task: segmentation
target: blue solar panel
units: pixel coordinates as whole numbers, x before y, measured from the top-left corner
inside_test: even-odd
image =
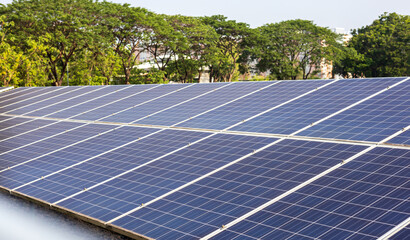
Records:
[[[166,130],[157,133],[126,146],[106,154],[100,156],[80,165],[71,168],[22,188],[18,191],[52,203],[74,194],[117,175],[125,172],[175,150],[209,135],[209,133],[186,131]],[[137,128],[139,136],[157,131],[159,129]]]
[[[19,101],[17,102],[0,108],[0,113],[6,113],[6,112],[14,110],[18,108],[27,106],[28,105],[39,101],[43,101],[51,97],[69,92],[74,90],[74,88],[60,87],[54,89],[54,91],[47,91],[46,93],[40,94],[37,96],[32,97],[28,99]]]
[[[45,126],[54,122],[49,120],[36,120],[26,119],[29,120],[17,126],[11,127],[0,131],[0,154],[4,153],[4,152],[21,146],[21,142],[16,139],[16,136],[20,135],[22,140],[28,143],[33,141],[35,139],[28,137],[24,133],[35,130],[40,127]],[[31,134],[39,139],[43,138],[43,136],[39,134]]]
[[[403,79],[392,78],[390,79],[381,78],[383,79],[368,79],[340,80],[332,84],[313,93],[307,95],[295,101],[273,110],[231,129],[237,131],[254,132],[280,134],[290,134],[348,106],[361,100],[385,88],[398,82]]]
[[[233,226],[220,234],[216,235],[215,239],[242,239],[242,237],[252,239],[271,239],[275,238],[286,239],[376,239],[410,216],[410,202],[409,173],[410,151],[401,149],[376,148],[346,164],[306,186]]]
[[[101,220],[106,221],[118,216],[123,213],[164,194],[203,175],[251,152],[275,140],[271,138],[218,134],[208,138],[196,144],[192,144],[186,148],[157,160],[136,170],[108,182],[93,189],[71,198],[58,204],[59,205]]]
[[[113,102],[122,98],[124,98],[132,94],[138,93],[153,87],[154,86],[148,85],[136,85],[132,86],[128,85],[129,86],[121,86],[120,88],[112,89],[114,90],[105,96],[96,98],[96,99],[79,105],[51,115],[48,117],[59,118],[68,118],[96,108]]]
[[[8,188],[13,188],[31,181],[75,163],[79,162],[87,158],[115,147],[130,139],[125,136],[113,136],[114,133],[101,134],[99,137],[98,134],[112,129],[116,126],[89,124],[73,130],[65,132],[62,134],[13,151],[0,156],[1,166],[10,167],[23,162],[30,161],[26,163],[1,173],[0,178],[2,185]],[[77,142],[95,136],[96,137],[80,143]],[[58,133],[59,130],[54,128],[54,133]],[[71,144],[75,145],[67,147]]]
[[[159,98],[155,100],[119,113],[113,116],[111,116],[102,119],[102,121],[113,122],[131,123],[138,119],[146,116],[174,105],[190,99],[199,95],[223,86],[224,82],[219,84],[202,84],[192,85],[188,88],[182,89],[179,91],[163,97]]]
[[[86,93],[90,91],[90,88],[86,87],[69,87],[71,88],[66,88],[71,90],[72,91],[56,96],[50,98],[45,101],[41,101],[33,103],[24,107],[23,107],[11,111],[7,113],[10,114],[22,115],[27,113],[33,111],[49,106],[49,105],[57,103],[61,101],[64,101],[70,98]]]
[[[40,94],[47,93],[47,92],[56,90],[56,88],[48,87],[39,87],[37,88],[28,88],[28,90],[24,91],[20,91],[19,93],[7,98],[3,101],[2,100],[0,109],[7,105],[15,103],[19,101],[22,101],[28,98],[34,97]]]
[[[154,86],[149,90],[145,92],[140,93],[136,95],[132,95],[126,98],[121,101],[113,103],[108,105],[103,108],[99,108],[89,112],[80,115],[72,118],[74,119],[87,120],[98,120],[102,118],[110,116],[112,114],[119,112],[137,105],[142,104],[147,101],[153,100],[153,99],[169,93],[183,88],[188,86],[185,84],[169,84],[167,85],[162,85]]]
[[[8,100],[17,96],[23,95],[26,90],[26,94],[30,88],[14,88],[14,89],[4,92],[0,92],[0,103],[1,105],[3,101]]]
[[[251,82],[249,83],[234,83],[225,87],[198,98],[185,103],[149,117],[136,122],[136,123],[156,125],[170,126],[180,122],[196,115],[204,112],[238,98],[264,87],[274,84],[271,82]]]
[[[410,130],[408,130],[404,132],[388,141],[388,143],[398,144],[403,145],[410,145]]]
[[[410,121],[410,89],[410,81],[407,81],[358,105],[355,106],[302,132],[297,135],[304,136],[343,139],[369,141],[380,141],[389,136],[395,133],[401,129],[408,126]]]
[[[285,140],[278,143],[204,179],[114,222],[113,224],[156,239],[176,239],[181,237],[200,238],[235,219],[322,172],[364,149],[365,147],[352,145],[292,140]]]
[[[287,81],[285,82],[281,82],[258,92],[257,94],[253,94],[207,113],[191,120],[177,125],[183,127],[200,128],[221,130],[262,112],[307,92],[330,82],[328,81],[310,81],[306,82],[298,81]]]
[[[410,239],[410,226],[408,226],[404,228],[389,238],[389,239],[394,240],[406,240]]]
[[[83,88],[88,88],[88,91],[83,95],[79,96],[78,94],[76,98],[75,98],[62,101],[57,104],[53,105],[50,105],[44,108],[30,112],[24,114],[24,115],[33,116],[47,116],[66,108],[69,108],[77,104],[80,104],[84,102],[95,98],[101,95],[109,93],[113,91],[119,87],[107,86],[102,87],[100,86],[88,86]],[[77,90],[76,92],[73,93],[77,93]]]

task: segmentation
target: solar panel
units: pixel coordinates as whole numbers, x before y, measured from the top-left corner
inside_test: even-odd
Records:
[[[127,110],[111,116],[101,119],[103,121],[112,122],[116,122],[129,123],[134,122],[141,118],[145,117],[149,115],[172,106],[181,102],[186,101],[196,96],[216,89],[226,84],[227,83],[221,83],[217,84],[207,84],[189,85],[185,88],[179,90],[170,94],[138,106],[133,107]]]
[[[410,145],[410,131],[408,130],[406,131],[405,131],[399,135],[395,137],[388,141],[388,143],[398,144],[403,145]]]
[[[330,82],[331,81],[309,81],[305,82],[295,81],[289,81],[285,82],[281,82],[258,92],[257,94],[248,96],[239,100],[226,105],[193,119],[177,125],[181,127],[212,129],[216,129],[221,130],[271,108],[301,95],[311,90],[313,90]]]
[[[154,115],[148,117],[138,121],[135,123],[144,124],[157,125],[170,126],[210,110],[228,102],[238,100],[236,99],[241,98],[249,94],[255,93],[263,88],[268,87],[275,83],[269,82],[252,82],[248,83],[236,83],[228,85],[225,87],[212,92],[208,94],[175,107],[169,109]]]
[[[395,240],[406,240],[410,238],[410,227],[408,226],[404,228],[400,231],[395,234],[388,239]]]
[[[112,223],[114,224],[142,234],[149,237],[159,239],[200,238],[249,211],[278,196],[329,168],[338,164],[343,160],[357,153],[367,147],[361,146],[292,140],[284,140],[204,179],[143,208]]]
[[[402,149],[376,148],[346,164],[309,185],[293,193],[216,236],[215,239],[232,239],[241,238],[254,239],[263,238],[270,239],[274,238],[331,239],[376,239],[407,218],[410,213],[410,204],[409,172],[410,151]]]
[[[311,124],[325,117],[361,100],[402,80],[404,79],[390,78],[392,79],[367,79],[345,80],[340,80],[330,85],[311,94],[305,96],[295,101],[273,110],[233,128],[230,130],[279,134],[290,134]]]
[[[102,108],[98,108],[88,112],[86,112],[77,116],[73,117],[73,119],[86,120],[99,120],[127,110],[143,104],[147,102],[152,101],[165,95],[170,94],[181,89],[190,86],[185,84],[169,84],[167,85],[157,85],[152,87],[146,91],[140,92],[126,96],[120,101],[114,102],[105,106]]]
[[[55,208],[132,237],[143,236],[159,239],[278,239],[304,239],[385,238],[400,239],[408,234],[409,204],[409,115],[409,78],[379,78],[373,79],[244,82],[205,84],[186,84],[21,88],[0,93],[0,187],[18,195],[46,203]]]
[[[107,221],[124,213],[138,206],[142,203],[146,203],[172,190],[189,182],[238,158],[275,140],[270,138],[218,134],[186,147],[172,154],[165,156],[126,174],[118,177],[108,182],[59,203],[59,205],[101,220]]]
[[[408,126],[410,121],[410,93],[410,81],[405,82],[366,101],[316,125],[298,134],[302,136],[353,140],[370,141],[380,141],[401,129]]]

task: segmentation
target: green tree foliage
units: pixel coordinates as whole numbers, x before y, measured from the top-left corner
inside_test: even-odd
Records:
[[[338,36],[327,28],[320,27],[314,24],[310,21],[300,19],[285,21],[274,24],[267,24],[257,29],[258,34],[252,47],[253,58],[258,60],[257,66],[260,71],[269,71],[274,79],[296,79],[301,75],[303,79],[309,78],[314,72],[315,67],[319,67],[322,61],[331,61],[335,55],[337,38]]]
[[[251,30],[247,24],[243,23],[239,23],[233,20],[227,20],[227,18],[221,15],[215,15],[208,17],[203,17],[202,20],[204,23],[213,27],[218,35],[219,36],[215,39],[216,51],[209,66],[210,72],[210,78],[214,78],[215,81],[224,81],[230,82],[238,76],[239,71],[239,59],[244,47],[243,42],[245,38],[249,37]]]
[[[333,63],[335,73],[372,76],[388,76],[409,75],[409,17],[395,14],[384,14],[372,24],[353,32],[353,38],[347,46],[337,42],[337,36],[328,29],[317,26],[310,21],[302,20],[291,20],[251,29],[246,23],[240,23],[220,15],[205,17],[172,16],[156,14],[145,9],[128,5],[95,0],[15,0],[7,5],[0,4],[0,85],[33,86],[65,85],[68,71],[70,85],[126,83],[141,83],[194,82],[207,70],[210,74],[210,79],[228,82],[237,80],[240,74],[258,71],[260,76],[252,76],[254,80],[264,79],[267,72],[271,79],[303,79],[315,77],[320,64]]]
[[[348,54],[343,59],[340,65],[342,69],[340,73],[350,72],[357,76],[364,75],[367,77],[409,76],[410,74],[410,33],[410,17],[401,15],[395,13],[387,14],[381,16],[370,25],[353,31],[353,37],[349,43]]]

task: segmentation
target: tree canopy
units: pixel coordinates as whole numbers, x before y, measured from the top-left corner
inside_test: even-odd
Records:
[[[87,0],[16,0],[6,5],[0,4],[0,85],[5,86],[49,86],[98,84],[139,83],[193,82],[205,75],[212,81],[232,81],[258,74],[267,74],[269,79],[304,79],[318,77],[317,72],[321,64],[334,64],[334,73],[373,76],[390,76],[409,75],[409,17],[396,14],[384,14],[370,25],[354,31],[352,40],[346,45],[340,43],[340,37],[327,28],[318,26],[310,21],[297,19],[268,24],[255,29],[250,28],[248,24],[230,20],[221,15],[198,17],[157,14],[140,7],[133,7],[128,4],[118,4],[105,1]]]

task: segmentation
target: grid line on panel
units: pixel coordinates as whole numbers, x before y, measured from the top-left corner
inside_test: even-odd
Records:
[[[177,127],[187,128],[210,129],[220,130],[231,127],[235,124],[239,124],[263,112],[276,106],[285,104],[297,98],[301,95],[316,89],[333,81],[308,81],[308,85],[297,81],[293,82],[286,82],[282,81],[278,83],[260,91],[256,94],[253,94],[207,113],[178,125]]]
[[[133,109],[140,106],[144,106],[144,105],[167,96],[185,89],[192,87],[194,85],[187,85],[183,87],[161,95],[151,99],[135,105],[129,107],[121,110],[110,115],[111,116],[106,116],[102,118],[99,119],[99,121],[106,122],[116,122],[114,121],[108,120],[112,117],[123,113]]]
[[[75,105],[62,111],[56,112],[48,116],[52,118],[62,119],[71,118],[75,117],[92,110],[98,109],[102,107],[112,103],[116,100],[120,99],[124,99],[124,95],[127,97],[146,90],[152,89],[151,85],[128,85],[124,86],[118,87],[112,91],[105,94],[100,95],[94,98],[84,101],[80,105]],[[112,88],[112,86],[109,87]]]
[[[394,240],[400,240],[408,238],[410,233],[410,217],[404,221],[388,232],[382,236],[377,239],[380,240],[387,240],[389,239]]]
[[[233,84],[234,83],[228,83],[230,84],[225,84],[220,87],[213,89],[209,91],[203,93],[194,97],[190,98],[186,100],[176,104],[160,110],[151,114],[147,116],[142,117],[131,122],[130,124],[134,123],[152,116],[154,116],[162,112],[173,108],[183,104],[189,102],[193,100],[209,94],[216,91],[229,86]]]
[[[23,94],[9,98],[8,98],[1,102],[2,106],[3,105],[0,109],[11,104],[12,104],[29,99],[37,96],[38,93],[43,94],[50,90],[57,90],[50,87],[40,87],[38,88],[29,88],[29,91],[24,91]]]
[[[228,104],[239,100],[243,98],[256,93],[275,84],[279,83],[279,81],[275,82],[260,82],[240,83],[234,82],[227,87],[216,91],[214,91],[207,95],[190,102],[160,113],[137,122],[135,123],[142,124],[167,126],[188,121],[211,111],[222,107]]]
[[[68,95],[80,89],[81,87],[70,88],[68,87],[59,87],[54,91],[50,91],[46,93],[37,96],[29,99],[26,99],[17,103],[10,104],[10,105],[5,108],[5,111],[2,110],[2,113],[5,114],[24,108],[29,107],[37,103],[45,102],[51,100],[56,97],[62,96],[67,94]],[[26,105],[25,102],[29,102]],[[14,107],[13,106],[13,105],[18,105]]]
[[[26,93],[27,91],[26,95],[31,88],[27,87],[22,87],[18,88],[12,90],[14,91],[3,92],[0,97],[0,103],[1,103],[6,100],[12,99],[18,96],[20,95],[18,94],[24,94],[25,91]]]

